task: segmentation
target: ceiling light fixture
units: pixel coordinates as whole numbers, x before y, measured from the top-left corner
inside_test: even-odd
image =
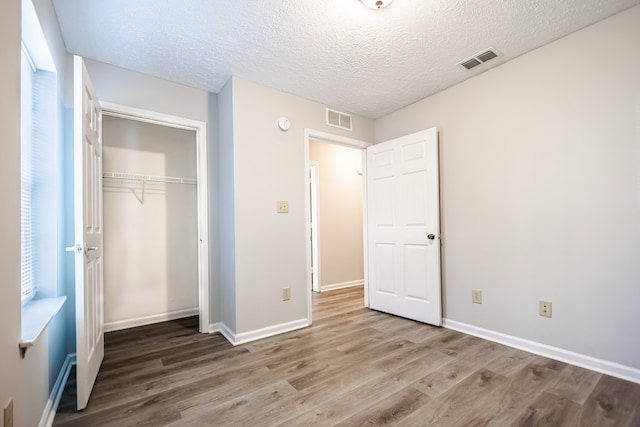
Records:
[[[380,9],[385,7],[389,5],[390,4],[392,0],[361,0],[361,2],[371,9]]]

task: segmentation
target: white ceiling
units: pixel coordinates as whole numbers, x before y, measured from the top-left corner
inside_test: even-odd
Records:
[[[380,117],[529,51],[632,6],[640,4],[640,0],[398,0],[382,10],[370,10],[357,0],[53,0],[68,52],[217,93],[232,75],[323,103],[332,107],[371,118]],[[492,45],[505,55],[469,72],[455,66],[459,62]]]

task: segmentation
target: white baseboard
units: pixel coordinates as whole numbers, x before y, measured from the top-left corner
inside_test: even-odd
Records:
[[[226,338],[231,344],[235,346],[235,333],[225,324],[221,322],[216,323],[218,324],[213,324],[217,326],[217,330],[211,332],[220,332],[222,336]]]
[[[330,291],[340,289],[359,286],[363,286],[364,284],[364,279],[352,281],[345,282],[326,285],[321,285],[320,288],[320,292]]]
[[[223,324],[221,322],[217,322],[209,325],[209,333],[214,333],[221,332]]]
[[[640,369],[630,367],[606,360],[600,359],[563,349],[490,330],[463,323],[448,319],[444,319],[443,326],[447,328],[502,344],[532,353],[602,373],[640,384]]]
[[[119,321],[105,323],[103,331],[108,332],[126,329],[140,326],[153,324],[172,320],[176,320],[181,318],[195,316],[199,314],[199,308],[193,308],[155,315],[141,317]]]
[[[212,332],[219,332],[234,346],[250,342],[283,333],[288,332],[306,327],[310,325],[309,319],[305,318],[294,321],[271,326],[247,332],[237,334],[235,333],[223,323],[211,324]]]
[[[51,427],[53,424],[58,406],[64,390],[71,368],[76,362],[76,353],[67,355],[56,380],[53,387],[39,423],[39,427]]]

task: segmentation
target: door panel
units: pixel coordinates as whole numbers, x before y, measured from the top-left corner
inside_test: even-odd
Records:
[[[376,257],[374,263],[372,264],[375,268],[375,276],[379,278],[377,291],[381,293],[385,293],[389,295],[396,295],[395,286],[395,244],[376,244]]]
[[[74,56],[74,199],[75,257],[77,385],[77,406],[80,411],[86,407],[104,355],[103,271],[102,256],[103,252],[102,207],[102,165],[101,110],[93,90],[82,58]]]
[[[369,306],[374,309],[436,325],[442,324],[440,277],[440,264],[438,150],[437,132],[435,128],[367,147],[367,188],[369,268]]]

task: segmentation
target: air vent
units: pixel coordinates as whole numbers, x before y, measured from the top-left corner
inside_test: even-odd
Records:
[[[460,67],[466,70],[470,70],[476,67],[501,55],[502,55],[499,51],[492,47],[491,47],[476,54],[471,57],[464,60],[457,64]]]
[[[332,126],[351,131],[352,129],[352,116],[348,114],[326,108],[326,125]]]
[[[460,64],[465,68],[469,70],[477,66],[482,64],[482,63],[474,58],[471,59],[463,62]]]

